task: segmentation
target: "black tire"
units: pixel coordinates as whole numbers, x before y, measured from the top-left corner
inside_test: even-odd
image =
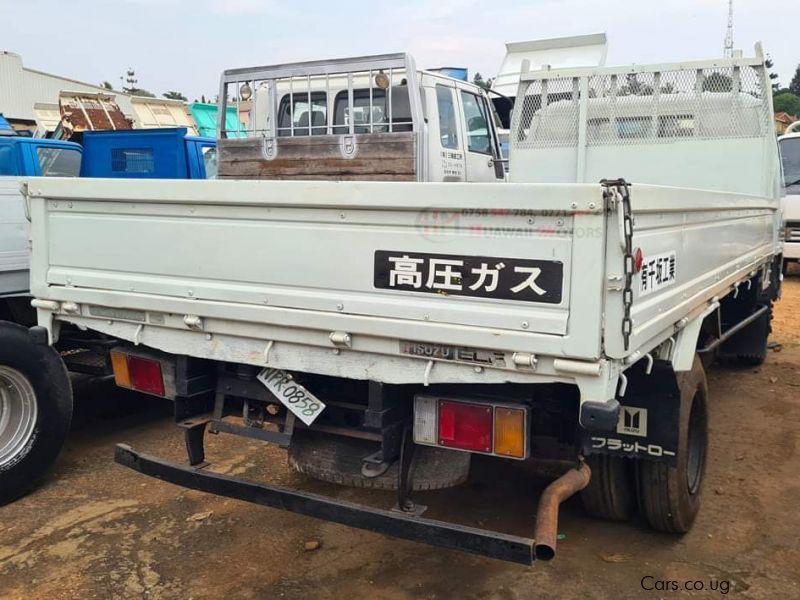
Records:
[[[295,431],[288,453],[289,465],[298,473],[324,481],[352,487],[393,490],[397,489],[399,461],[395,461],[384,473],[376,477],[365,477],[361,471],[363,458],[372,454],[378,449],[375,443],[358,439],[299,431]],[[416,463],[413,479],[413,489],[418,491],[442,489],[462,484],[468,477],[471,457],[470,453],[417,445],[416,450]]]
[[[770,309],[763,315],[745,328],[739,335],[746,336],[749,341],[747,345],[751,350],[737,354],[737,361],[744,366],[758,366],[764,363],[766,359],[768,350],[768,339],[771,332],[772,308],[770,305]]]
[[[581,501],[587,513],[594,517],[615,521],[625,521],[633,517],[636,512],[637,499],[635,481],[634,460],[606,455],[590,455],[586,459],[592,474],[588,486],[581,491]]]
[[[0,463],[0,505],[11,502],[31,490],[53,464],[61,450],[67,435],[71,420],[73,403],[71,386],[67,371],[58,353],[51,347],[33,343],[26,328],[13,323],[0,322],[0,366],[4,375],[0,382],[8,386],[5,397],[0,397],[3,406],[11,407],[13,401],[27,391],[33,392],[26,397],[28,405],[35,405],[35,415],[30,423],[30,434],[17,439],[17,444],[9,443]],[[8,427],[6,440],[12,439]]]
[[[675,468],[662,463],[643,460],[637,461],[637,480],[640,509],[650,526],[659,531],[674,533],[685,533],[690,529],[699,511],[707,451],[708,435],[707,390],[706,375],[699,358],[695,356],[691,371],[678,373],[677,378],[681,395],[678,463]]]

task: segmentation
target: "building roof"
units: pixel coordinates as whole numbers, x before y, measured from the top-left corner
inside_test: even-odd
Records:
[[[788,125],[798,120],[798,116],[793,116],[785,112],[776,112],[774,116],[775,120]]]
[[[38,103],[58,103],[59,93],[64,90],[95,93],[100,92],[110,93],[110,91],[99,86],[52,74],[24,67],[21,56],[12,52],[0,51],[0,111],[7,119],[35,121],[34,105]],[[117,105],[127,114],[133,113],[129,95],[115,91]]]

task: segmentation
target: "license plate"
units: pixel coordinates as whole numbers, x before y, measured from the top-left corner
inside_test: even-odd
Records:
[[[280,369],[266,368],[259,373],[257,378],[281,403],[306,425],[311,425],[314,421],[325,409],[326,405],[305,388],[293,379],[292,375]]]

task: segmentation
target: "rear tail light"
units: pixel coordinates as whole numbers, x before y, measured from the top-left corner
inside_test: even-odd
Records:
[[[111,351],[110,353],[113,371],[116,385],[123,388],[131,389],[132,387],[126,354],[118,351]]]
[[[442,399],[429,396],[417,396],[415,400],[414,421],[414,439],[416,443],[520,459],[528,458],[527,428],[528,427],[527,408],[523,407],[489,403],[466,402],[448,399]]]
[[[447,401],[439,401],[438,428],[439,445],[443,446],[484,453],[492,453],[493,425],[493,407],[484,405]]]
[[[497,406],[495,410],[494,432],[495,436],[494,452],[499,455],[521,458],[525,456],[525,415],[524,411],[520,409],[503,407]]]
[[[114,349],[110,354],[116,384],[121,387],[163,397],[165,396],[165,390],[164,379],[160,361],[132,355]]]
[[[417,443],[431,445],[437,445],[438,441],[438,414],[438,399],[432,397],[418,396],[415,399],[414,422],[414,438]]]

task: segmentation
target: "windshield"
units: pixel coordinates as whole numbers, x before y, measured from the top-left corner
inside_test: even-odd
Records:
[[[781,140],[780,145],[781,154],[783,166],[785,184],[787,188],[791,186],[800,186],[800,137],[788,138]],[[800,193],[799,189],[792,192]]]
[[[323,135],[327,133],[327,96],[325,92],[311,92],[309,105],[309,94],[301,93],[284,95],[281,100],[278,112],[278,136],[307,135]]]
[[[81,157],[80,151],[73,149],[68,149],[49,147],[38,147],[37,152],[40,167],[41,175],[45,177],[78,177],[80,173]]]

